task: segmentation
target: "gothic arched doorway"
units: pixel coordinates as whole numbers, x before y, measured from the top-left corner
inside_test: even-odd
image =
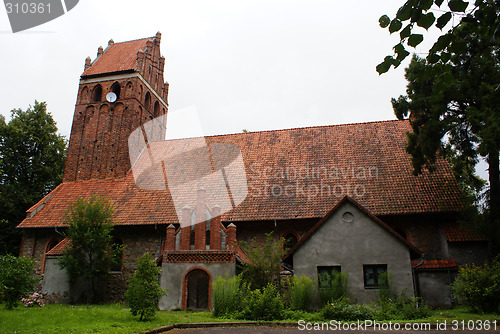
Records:
[[[191,271],[186,275],[185,284],[187,289],[186,300],[186,307],[190,309],[208,309],[210,306],[210,278],[209,274],[205,271],[201,269],[195,269]]]

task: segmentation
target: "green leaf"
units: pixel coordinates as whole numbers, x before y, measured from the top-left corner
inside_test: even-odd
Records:
[[[468,3],[462,0],[449,0],[448,5],[451,11],[456,12],[465,12],[466,9],[468,5]]]
[[[392,64],[394,59],[392,56],[386,56],[383,62],[376,66],[376,70],[379,74],[379,75],[387,72]]]
[[[408,2],[401,6],[397,12],[396,17],[397,18],[402,21],[406,21],[406,20],[410,19],[410,18],[412,14],[412,7]]]
[[[440,56],[435,53],[431,53],[427,56],[426,60],[427,58],[428,63],[433,64],[437,63],[440,59]]]
[[[392,35],[392,33],[397,31],[401,29],[402,25],[402,24],[400,20],[396,18],[397,19],[392,20],[389,27],[389,31]]]
[[[423,40],[423,35],[421,34],[411,34],[407,42],[409,46],[415,47],[420,44]]]
[[[442,30],[450,20],[452,17],[452,16],[451,12],[446,12],[437,19],[436,26],[437,27]]]
[[[427,13],[429,14],[422,15],[418,21],[417,20],[417,25],[426,29],[427,30],[430,28],[435,21],[435,17],[433,13]]]
[[[467,48],[467,43],[464,41],[460,39],[453,41],[450,47],[449,46],[449,50],[453,53],[459,54],[464,52]]]
[[[442,52],[444,53],[441,53],[441,60],[443,63],[447,63],[450,59],[451,58],[451,54],[446,52]]]
[[[410,23],[400,32],[400,36],[401,40],[402,40],[410,36],[411,32],[412,24]]]
[[[450,43],[452,39],[452,35],[450,34],[447,34],[440,36],[431,49],[434,52],[436,52],[444,50]]]
[[[384,15],[379,18],[379,24],[382,28],[386,28],[390,24],[391,20],[390,19],[387,15]]]
[[[397,55],[396,60],[400,62],[406,58],[410,53],[405,49],[402,43],[398,43],[394,48],[394,50]]]
[[[442,4],[444,0],[436,0],[433,2],[437,5],[436,6],[440,7]]]
[[[434,2],[433,0],[425,0],[422,5],[422,9],[425,11],[429,10],[432,6]]]

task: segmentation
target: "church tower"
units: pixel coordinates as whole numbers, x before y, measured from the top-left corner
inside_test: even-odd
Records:
[[[93,179],[124,178],[131,168],[128,150],[128,137],[134,130],[150,120],[168,112],[168,83],[164,82],[164,71],[165,59],[160,52],[161,35],[159,32],[153,37],[118,43],[110,40],[105,50],[99,46],[96,59],[92,62],[89,56],[85,62],[85,68],[80,80],[64,174],[63,182]]]

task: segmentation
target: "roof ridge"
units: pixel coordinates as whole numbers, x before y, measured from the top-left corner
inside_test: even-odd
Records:
[[[398,119],[394,120],[387,120],[371,121],[355,123],[329,124],[331,125],[320,125],[301,127],[285,128],[281,129],[269,130],[264,130],[249,132],[232,133],[202,136],[170,139],[166,141],[185,140],[189,139],[208,138],[212,138],[230,136],[252,134],[258,134],[274,132],[283,132],[297,130],[301,130],[317,128],[327,128],[338,127],[359,125],[368,124],[392,123],[401,122],[407,122],[407,119],[401,120]]]

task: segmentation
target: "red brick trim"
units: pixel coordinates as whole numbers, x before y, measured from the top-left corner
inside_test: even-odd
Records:
[[[235,253],[230,251],[168,251],[163,254],[163,262],[166,263],[235,263]]]
[[[185,310],[187,309],[187,281],[189,274],[195,270],[201,270],[208,274],[208,309],[210,310],[212,306],[212,276],[209,271],[204,268],[200,267],[196,267],[190,268],[184,275],[183,279],[182,288],[182,309]]]

